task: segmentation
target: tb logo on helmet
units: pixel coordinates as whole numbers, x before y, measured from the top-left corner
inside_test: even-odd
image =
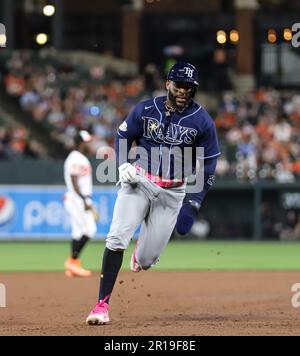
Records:
[[[193,78],[194,76],[194,72],[195,70],[188,67],[185,67],[184,69],[185,73],[189,78]]]
[[[168,74],[167,79],[168,80],[176,82],[187,82],[192,84],[195,86],[199,86],[199,77],[196,69],[192,64],[185,62],[179,62],[174,65],[170,70]]]

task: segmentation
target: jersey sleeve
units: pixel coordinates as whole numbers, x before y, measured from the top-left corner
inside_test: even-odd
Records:
[[[117,133],[115,141],[115,147],[118,165],[128,162],[128,155],[134,141],[137,141],[143,134],[143,124],[142,117],[143,105],[139,103],[128,115],[126,119],[120,126]],[[123,146],[126,139],[126,150]]]
[[[134,141],[141,137],[143,133],[143,124],[141,116],[142,116],[143,105],[142,104],[138,104],[128,115],[126,119],[120,126],[117,134],[120,138],[127,139],[133,142]]]
[[[215,158],[221,155],[218,138],[217,136],[216,127],[214,122],[207,112],[204,112],[204,119],[205,125],[203,131],[203,133],[199,139],[198,138],[197,147],[198,147],[203,149],[200,155],[197,156],[198,159],[210,159]]]
[[[214,184],[215,178],[215,172],[217,164],[217,158],[211,158],[213,159],[208,159],[204,161],[204,185],[202,191],[197,193],[192,193],[190,197],[190,198],[198,203],[202,206],[202,204],[209,190],[212,186]]]

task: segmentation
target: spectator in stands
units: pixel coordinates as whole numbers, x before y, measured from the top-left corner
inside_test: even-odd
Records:
[[[9,160],[27,158],[36,158],[40,157],[41,151],[40,147],[34,140],[30,140],[28,132],[25,128],[21,127],[15,127],[8,129],[2,126],[0,129],[0,160]]]

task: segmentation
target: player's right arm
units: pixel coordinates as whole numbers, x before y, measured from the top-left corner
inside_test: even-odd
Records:
[[[115,140],[115,147],[117,159],[118,167],[128,162],[128,158],[129,152],[132,147],[133,143],[137,141],[142,137],[143,133],[142,110],[143,112],[144,107],[143,103],[140,103],[129,113],[126,119],[120,126],[117,133]]]
[[[136,176],[137,172],[135,167],[129,163],[129,153],[132,146],[133,142],[137,142],[143,135],[142,113],[144,106],[142,102],[136,106],[129,114],[124,122],[120,126],[117,133],[115,141],[115,148],[117,161],[117,165],[119,168],[119,182],[128,183],[136,183]]]

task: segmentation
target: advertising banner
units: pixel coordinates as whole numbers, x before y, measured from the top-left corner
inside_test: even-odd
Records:
[[[62,186],[0,186],[0,239],[11,240],[66,240],[71,238],[71,233],[69,217],[64,207],[64,200],[65,188]],[[93,199],[95,205],[100,214],[100,221],[98,225],[97,239],[104,239],[108,232],[110,225],[117,193],[117,189],[112,187],[111,188],[103,187],[94,190]]]

